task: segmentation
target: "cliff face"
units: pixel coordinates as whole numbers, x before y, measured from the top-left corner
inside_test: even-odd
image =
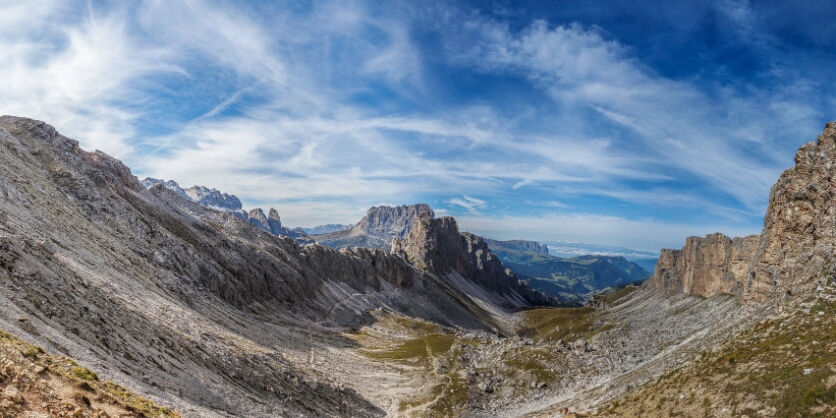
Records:
[[[650,285],[674,292],[710,296],[722,293],[734,294],[746,303],[758,303],[772,298],[778,303],[799,295],[809,295],[826,282],[828,276],[833,275],[836,246],[836,143],[836,122],[829,122],[815,144],[811,142],[802,146],[795,157],[796,165],[783,173],[771,190],[762,234],[732,240],[720,234],[709,235],[705,238],[690,237],[682,250],[663,250]]]
[[[160,184],[143,187],[126,165],[102,152],[87,152],[43,122],[6,116],[0,118],[0,328],[24,332],[50,352],[62,352],[99,369],[105,378],[184,409],[195,408],[194,416],[380,416],[384,413],[349,388],[345,388],[304,364],[310,351],[353,346],[340,332],[365,320],[370,310],[386,307],[388,311],[470,329],[490,329],[484,321],[457,300],[464,299],[400,257],[378,250],[340,250],[317,245],[301,245],[289,238],[275,236],[237,217],[234,212],[208,208]],[[279,226],[278,212],[252,214],[266,224]]]
[[[453,271],[474,282],[483,288],[500,295],[518,293],[531,305],[549,304],[553,302],[543,294],[533,291],[525,281],[519,281],[511,270],[505,268],[503,264],[490,250],[484,239],[468,232],[460,233],[456,221],[451,217],[433,218],[431,212],[424,212],[418,217],[407,236],[402,239],[394,239],[390,253],[401,256],[420,269],[442,276]]]
[[[369,248],[388,249],[392,244],[393,239],[405,237],[410,231],[416,219],[423,213],[427,213],[431,217],[435,216],[429,205],[423,204],[414,204],[395,207],[385,206],[371,207],[360,221],[350,229],[319,235],[312,237],[319,243],[336,248],[359,247]]]
[[[771,297],[782,298],[811,293],[819,286],[825,284],[827,276],[833,274],[833,260],[836,247],[836,156],[836,122],[829,122],[816,142],[807,143],[800,148],[795,157],[796,166],[783,172],[777,183],[772,187],[761,241],[743,289],[743,296],[745,300],[761,301]]]
[[[758,235],[732,239],[720,233],[714,233],[703,238],[697,237],[687,238],[685,247],[681,250],[662,250],[654,274],[650,280],[653,286],[664,289],[669,292],[676,292],[710,297],[721,293],[734,294],[739,292],[759,239]]]

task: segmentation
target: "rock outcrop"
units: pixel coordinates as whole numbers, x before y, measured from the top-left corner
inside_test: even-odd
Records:
[[[425,204],[413,204],[394,207],[386,206],[371,207],[360,221],[350,229],[319,235],[312,236],[318,243],[336,248],[358,247],[387,249],[391,247],[393,239],[405,237],[410,231],[415,220],[423,213],[428,213],[430,217],[434,216],[431,207]]]
[[[668,291],[710,297],[719,294],[735,294],[740,293],[745,276],[759,241],[759,235],[751,235],[744,238],[730,238],[720,233],[716,233],[704,237],[687,237],[685,247],[681,250],[662,249],[654,274],[650,280],[652,286]]]
[[[530,305],[548,305],[557,302],[539,292],[533,291],[525,281],[518,280],[511,270],[505,268],[503,264],[490,250],[484,239],[468,232],[460,233],[456,221],[451,217],[442,217],[434,220],[432,213],[427,211],[421,214],[415,222],[410,231],[403,239],[396,238],[392,244],[391,253],[402,256],[421,270],[429,270],[440,276],[455,272],[485,289],[507,298],[512,301],[519,295]]]
[[[800,295],[810,295],[834,274],[836,247],[836,122],[829,122],[817,140],[803,145],[795,156],[795,166],[783,172],[778,181],[771,190],[762,234],[732,240],[720,234],[710,235],[706,239],[690,237],[682,251],[663,250],[650,285],[670,291],[709,296],[719,293],[735,294],[743,303],[758,303],[772,298],[779,304]]]
[[[372,249],[337,250],[319,245],[300,245],[294,240],[269,233],[227,211],[207,207],[161,184],[144,187],[126,165],[102,152],[87,152],[43,122],[8,116],[0,117],[0,328],[19,331],[48,351],[66,354],[101,371],[102,376],[165,405],[190,411],[190,416],[382,416],[381,410],[360,395],[307,363],[310,352],[332,353],[356,345],[342,333],[368,320],[368,312],[380,309],[449,326],[478,330],[494,328],[462,302],[468,297],[418,269],[399,256]],[[252,214],[269,228],[281,226],[277,211]]]

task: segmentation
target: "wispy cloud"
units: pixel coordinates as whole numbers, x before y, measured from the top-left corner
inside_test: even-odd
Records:
[[[467,196],[462,196],[462,198],[455,198],[445,201],[445,203],[462,207],[472,214],[479,215],[479,209],[485,207],[486,201],[474,198]]]
[[[722,21],[722,35],[766,64],[750,79],[735,79],[717,65],[688,77],[666,75],[636,49],[595,23],[547,22],[530,14],[491,7],[473,10],[445,2],[378,4],[362,1],[322,1],[307,5],[155,0],[120,6],[52,1],[0,2],[0,112],[44,119],[89,148],[98,148],[124,159],[137,173],[214,187],[240,196],[247,206],[276,206],[288,224],[352,223],[376,202],[442,202],[439,212],[463,217],[463,223],[492,233],[617,244],[638,233],[647,246],[681,240],[681,234],[705,231],[712,222],[733,231],[757,229],[770,187],[802,141],[813,139],[831,99],[821,98],[822,84],[809,74],[829,74],[826,66],[796,65],[752,4],[730,0],[707,5]]]

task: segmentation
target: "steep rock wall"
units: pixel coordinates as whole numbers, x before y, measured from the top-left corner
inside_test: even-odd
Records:
[[[732,239],[718,232],[704,237],[690,237],[686,239],[686,244],[682,250],[662,249],[654,274],[650,280],[652,285],[670,292],[690,294],[708,297],[723,293],[732,294],[739,292],[759,239],[759,235],[751,235],[744,238],[737,237]]]
[[[804,144],[795,155],[795,166],[784,171],[776,184],[772,186],[762,234],[732,239],[718,233],[703,238],[689,237],[683,250],[663,250],[649,285],[671,292],[679,292],[709,297],[720,293],[735,294],[743,303],[758,303],[772,299],[778,304],[801,295],[810,295],[834,273],[834,255],[836,251],[836,122],[829,122],[816,142]]]
[[[531,289],[527,282],[518,280],[510,269],[506,269],[498,257],[492,254],[485,239],[467,232],[461,233],[454,218],[450,217],[433,218],[431,212],[423,212],[413,225],[409,234],[403,239],[394,239],[390,253],[403,257],[422,270],[433,272],[441,276],[453,271],[487,289],[500,295],[519,293],[530,305],[547,305],[553,303],[552,299]]]

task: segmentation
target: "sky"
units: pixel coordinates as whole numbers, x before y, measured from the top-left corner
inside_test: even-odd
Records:
[[[199,184],[239,196],[246,208],[275,207],[289,227],[357,222],[370,206],[429,203],[439,215],[454,215],[462,229],[494,238],[584,242],[649,250],[682,247],[686,236],[721,232],[734,237],[760,232],[771,186],[803,143],[815,140],[827,121],[836,119],[836,5],[828,1],[632,1],[610,0],[558,1],[204,1],[196,0],[136,1],[0,0],[0,113],[42,119],[89,150],[99,149],[126,162],[136,176],[172,179],[184,187]]]

